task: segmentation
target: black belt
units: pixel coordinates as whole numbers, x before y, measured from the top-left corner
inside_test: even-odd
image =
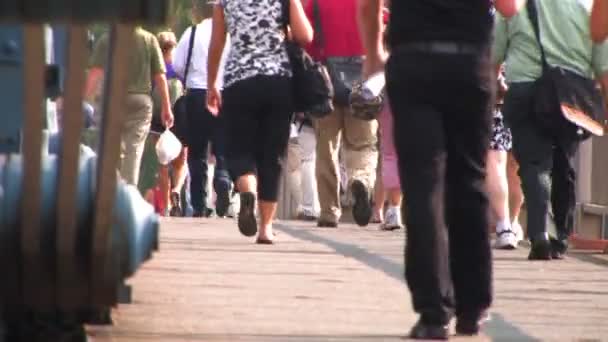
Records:
[[[407,43],[399,46],[394,50],[407,51],[413,51],[434,53],[445,54],[477,54],[483,51],[481,46],[472,44],[465,43],[449,42],[438,42],[425,42]]]
[[[205,92],[206,90],[207,89],[197,88],[187,88],[187,92],[190,93]]]

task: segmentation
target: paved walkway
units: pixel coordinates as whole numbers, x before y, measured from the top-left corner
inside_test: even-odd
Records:
[[[402,279],[403,232],[382,232],[373,227],[362,229],[348,224],[335,230],[314,228],[310,223],[284,222],[278,227],[279,243],[273,246],[258,246],[240,235],[233,220],[214,220],[172,219],[163,222],[160,252],[130,281],[134,286],[134,304],[120,306],[114,313],[115,323],[113,327],[89,329],[95,342],[124,341],[196,342],[201,341],[262,341],[266,342],[321,341],[401,341],[416,319],[411,307],[408,291]],[[515,251],[498,251],[494,254],[496,299],[492,312],[492,320],[486,325],[485,335],[475,339],[458,338],[454,340],[505,341],[608,341],[608,260],[600,256],[576,253],[562,262],[530,262],[526,261],[527,249]]]

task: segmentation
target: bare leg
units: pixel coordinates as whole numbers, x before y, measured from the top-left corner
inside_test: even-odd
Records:
[[[250,173],[251,174],[246,174],[242,176],[237,179],[237,187],[238,191],[242,193],[249,192],[256,194],[257,192],[257,179],[255,175]]]
[[[386,196],[386,191],[383,184],[381,175],[380,177],[377,177],[374,196],[374,207],[372,219],[372,223],[382,223],[384,220],[384,207]]]
[[[163,208],[161,216],[166,216],[171,209],[171,205],[170,196],[171,192],[170,185],[169,168],[166,166],[160,165],[159,170],[159,176],[158,183],[160,188],[160,192],[162,195]]]
[[[509,191],[509,197],[510,219],[513,224],[519,224],[519,218],[524,200],[524,197],[521,186],[521,181],[518,174],[519,166],[512,153],[509,152],[507,162],[507,176]]]
[[[508,195],[508,186],[506,170],[507,158],[507,153],[503,151],[490,150],[488,153],[487,162],[487,185],[490,203],[497,220],[498,225],[507,222],[510,228],[510,225]]]
[[[272,240],[274,237],[272,224],[277,210],[277,202],[259,201],[260,218],[258,238],[265,240]]]
[[[399,207],[401,206],[402,198],[402,193],[400,188],[393,188],[391,189],[387,189],[388,195],[388,201],[390,206],[395,207]]]
[[[172,164],[173,168],[173,185],[172,192],[181,193],[186,177],[187,173],[185,172],[187,171],[186,167],[187,163],[186,164],[187,159],[188,151],[187,147],[182,149],[182,150],[179,156],[174,160]]]

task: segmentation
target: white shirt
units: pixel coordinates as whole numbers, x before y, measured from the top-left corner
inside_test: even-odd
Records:
[[[188,73],[188,78],[186,81],[186,88],[191,89],[207,89],[207,76],[208,54],[212,30],[212,19],[206,19],[197,25],[190,67]],[[176,73],[183,78],[185,72],[189,45],[192,30],[190,26],[183,34],[174,52],[173,66]],[[217,86],[220,90],[223,86],[223,77],[226,58],[230,49],[230,41],[227,36],[218,74],[218,82]]]

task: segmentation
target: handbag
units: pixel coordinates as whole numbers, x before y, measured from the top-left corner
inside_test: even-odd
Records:
[[[334,90],[334,103],[340,106],[349,106],[350,95],[356,82],[360,81],[362,73],[363,58],[359,56],[349,57],[326,57],[325,50],[325,42],[322,24],[319,4],[318,0],[313,0],[313,12],[315,37],[316,45],[320,52],[326,66],[332,82]]]
[[[533,27],[537,42],[540,48],[542,63],[542,75],[535,83],[534,115],[537,125],[545,132],[559,139],[569,139],[569,141],[580,141],[589,138],[592,134],[600,136],[604,135],[604,126],[599,122],[605,118],[604,98],[601,92],[597,87],[595,81],[564,68],[551,66],[547,62],[545,52],[540,39],[538,12],[535,0],[528,0],[527,5],[528,15]]]
[[[193,25],[191,29],[191,33],[189,41],[188,51],[185,69],[184,74],[184,84],[183,91],[182,95],[178,98],[174,104],[173,109],[173,114],[174,112],[176,131],[181,132],[187,129],[187,105],[187,85],[188,75],[190,67],[192,56],[197,26]],[[183,134],[178,134],[179,137]]]
[[[312,117],[321,118],[331,113],[334,109],[332,101],[334,94],[333,86],[326,68],[321,63],[315,62],[297,43],[286,40],[286,49],[290,62],[293,76],[292,81],[294,108],[295,112],[300,112]],[[284,28],[287,37],[287,27],[289,23],[290,0],[282,0]]]

